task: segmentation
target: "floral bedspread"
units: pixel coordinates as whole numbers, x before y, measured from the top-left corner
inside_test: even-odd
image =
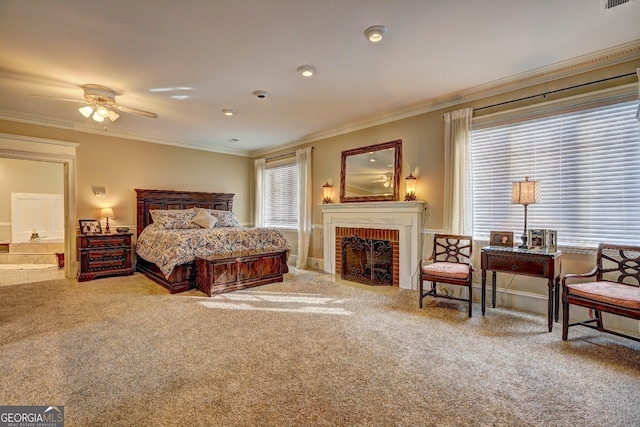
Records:
[[[194,261],[196,257],[209,256],[224,258],[276,252],[284,250],[290,251],[290,246],[280,231],[272,228],[252,228],[224,227],[209,229],[164,229],[152,224],[144,229],[138,238],[136,245],[136,251],[137,255],[148,261],[156,264],[167,279],[176,265],[182,264]]]

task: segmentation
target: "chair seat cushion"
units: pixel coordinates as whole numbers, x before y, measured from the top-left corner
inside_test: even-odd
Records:
[[[602,281],[598,282],[590,282],[566,285],[569,291],[569,294],[587,298],[591,300],[612,304],[623,307],[640,310],[640,288],[636,286],[620,284],[613,282]]]
[[[471,270],[468,264],[445,262],[436,262],[431,264],[423,265],[422,270],[423,274],[435,277],[450,278],[461,279],[463,280],[468,278]]]

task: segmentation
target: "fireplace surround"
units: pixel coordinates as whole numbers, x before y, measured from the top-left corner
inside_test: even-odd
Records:
[[[419,274],[418,269],[421,256],[422,240],[422,226],[425,213],[425,201],[409,201],[407,202],[367,202],[330,204],[322,205],[323,221],[324,265],[325,271],[335,275],[340,274],[341,249],[337,243],[340,236],[340,228],[348,228],[366,230],[397,230],[397,253],[396,260],[397,282],[393,284],[403,289],[417,289]]]

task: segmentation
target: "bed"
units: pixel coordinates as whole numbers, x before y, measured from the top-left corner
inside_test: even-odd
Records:
[[[212,282],[216,283],[215,270],[225,275],[224,282],[228,284],[222,289],[218,288],[217,293],[270,283],[283,281],[283,274],[288,272],[287,261],[290,249],[281,233],[274,229],[230,227],[196,230],[167,230],[171,236],[168,243],[148,239],[159,239],[161,233],[157,229],[161,224],[154,224],[153,216],[159,213],[152,211],[196,210],[203,209],[213,213],[232,212],[234,194],[184,191],[136,189],[137,199],[137,238],[136,246],[137,260],[136,269],[143,274],[169,290],[171,294],[185,291],[198,286],[196,263],[196,257],[216,260],[218,264],[251,266],[251,275],[239,275],[230,281],[228,277],[228,269],[212,269],[214,277],[206,277]],[[234,241],[236,245],[229,253],[222,250],[218,240]],[[160,260],[150,256],[151,248],[163,246],[164,258]],[[186,254],[187,250],[177,246],[177,241],[181,239],[190,242],[192,254]],[[171,256],[172,246],[176,248],[176,256]],[[212,292],[205,288],[201,289],[210,296]],[[179,263],[172,265],[172,258],[176,258]],[[179,262],[187,258],[188,262]],[[262,274],[262,270],[270,272]]]

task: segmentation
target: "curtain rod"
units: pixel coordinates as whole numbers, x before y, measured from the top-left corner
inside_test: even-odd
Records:
[[[272,161],[280,158],[294,156],[296,155],[296,151],[292,152],[285,153],[271,157],[265,159],[265,162]],[[315,147],[312,146],[311,149],[313,150]]]
[[[477,111],[494,107],[508,104],[516,102],[530,99],[542,96],[542,97],[546,97],[546,95],[552,94],[568,90],[586,86],[625,77],[628,77],[636,74],[636,72],[629,73],[611,77],[602,79],[591,82],[585,83],[564,88],[533,95],[512,100],[498,103],[473,109],[474,112]]]

